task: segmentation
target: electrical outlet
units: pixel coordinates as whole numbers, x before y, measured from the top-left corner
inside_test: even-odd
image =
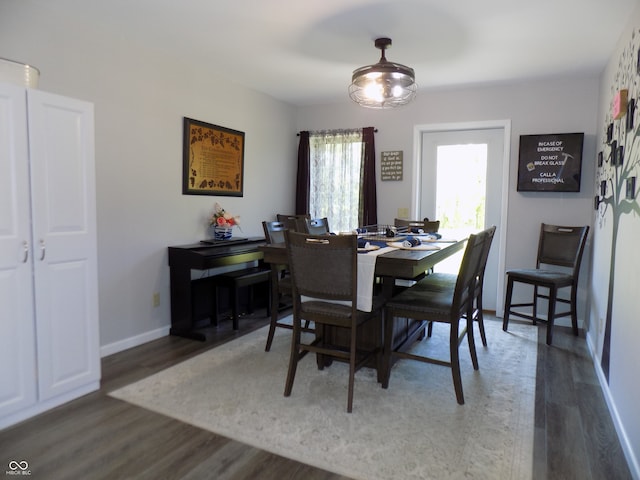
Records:
[[[160,294],[157,292],[156,291],[153,295],[153,301],[152,299],[153,307],[159,307],[160,305]]]

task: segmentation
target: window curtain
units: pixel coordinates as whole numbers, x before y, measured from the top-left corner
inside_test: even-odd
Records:
[[[315,132],[301,131],[298,152],[298,163],[296,197],[296,214],[309,214],[313,217],[327,217],[332,231],[347,231],[361,225],[369,225],[377,223],[374,128],[368,127],[363,129],[319,131]]]
[[[310,179],[309,169],[310,159],[310,154],[309,131],[302,131],[299,135],[300,138],[298,152],[298,160],[296,188],[296,195],[295,214],[300,215],[309,214],[309,201]]]
[[[374,225],[378,223],[377,216],[377,201],[375,169],[375,142],[374,135],[375,131],[373,127],[367,127],[362,130],[363,141],[362,184],[361,216],[360,225]]]

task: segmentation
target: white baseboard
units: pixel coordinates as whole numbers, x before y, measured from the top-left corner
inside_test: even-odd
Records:
[[[586,339],[589,350],[599,382],[615,427],[632,476],[634,480],[640,480],[640,465],[639,460],[636,456],[627,436],[626,431],[617,411],[615,402],[611,395],[606,378],[600,364],[599,358],[597,357],[595,347],[593,343],[591,335],[587,331]]]
[[[169,335],[170,327],[166,326],[131,337],[107,345],[101,346],[100,351],[101,358],[126,350],[163,337]]]

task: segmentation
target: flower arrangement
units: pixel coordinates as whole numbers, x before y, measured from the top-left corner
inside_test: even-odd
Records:
[[[234,216],[230,213],[225,210],[219,203],[215,203],[214,207],[214,211],[210,218],[210,226],[224,228],[230,228],[235,226],[239,226],[240,222],[239,220],[240,216]]]

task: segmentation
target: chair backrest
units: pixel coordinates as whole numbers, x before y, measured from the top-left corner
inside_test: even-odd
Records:
[[[493,226],[485,230],[486,234],[486,238],[484,242],[483,250],[481,255],[479,269],[478,277],[476,280],[476,291],[481,290],[483,286],[484,277],[486,266],[492,243],[493,238],[496,230],[496,226]]]
[[[351,300],[354,311],[357,304],[357,235],[310,235],[286,230],[285,235],[289,265],[294,291],[294,297],[301,295],[327,300]]]
[[[473,308],[473,301],[475,289],[480,273],[482,266],[482,259],[486,244],[489,240],[491,228],[469,236],[458,274],[453,296],[453,307],[452,312],[457,312],[461,314],[470,313]]]
[[[586,241],[589,229],[589,226],[563,226],[549,225],[543,223],[541,227],[537,259],[537,267],[539,268],[541,264],[554,265],[573,269],[573,277],[577,278]]]
[[[262,223],[266,241],[271,244],[278,243],[285,243],[285,239],[284,232],[287,229],[284,223],[277,221],[263,221]]]
[[[440,220],[433,221],[429,221],[427,217],[423,220],[408,220],[396,218],[394,220],[394,226],[396,227],[405,228],[409,231],[413,229],[421,229],[425,233],[434,233],[438,232],[440,224]]]
[[[306,219],[306,233],[314,235],[318,235],[327,234],[330,232],[327,218],[325,216],[324,218]]]
[[[281,222],[287,227],[285,228],[298,232],[306,233],[306,220],[310,219],[310,214],[293,214],[289,215],[285,214],[276,214],[277,221]]]

